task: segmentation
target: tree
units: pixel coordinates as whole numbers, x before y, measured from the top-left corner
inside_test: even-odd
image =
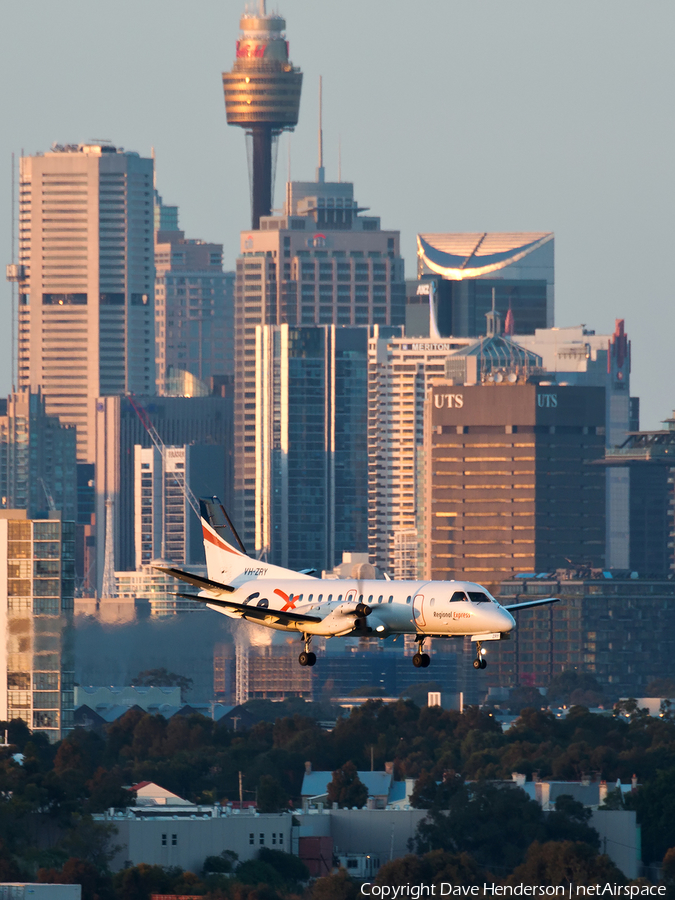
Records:
[[[528,708],[539,710],[545,708],[547,702],[539,690],[535,687],[527,685],[523,685],[512,690],[509,699],[509,710],[512,714],[516,715],[520,714],[521,710]]]
[[[262,775],[258,783],[257,794],[257,808],[260,813],[275,813],[288,810],[289,802],[289,794],[277,779],[269,775]]]
[[[313,883],[309,897],[313,900],[356,900],[359,896],[359,891],[356,883],[352,880],[344,869],[340,869],[338,873],[332,874],[318,879]]]
[[[109,875],[102,873],[94,864],[81,859],[69,858],[60,871],[53,869],[40,869],[37,873],[37,883],[66,884],[78,884],[82,886],[82,900],[112,900],[112,885]]]
[[[521,884],[547,886],[564,886],[571,884],[578,886],[613,883],[614,884],[626,884],[623,874],[607,856],[600,855],[586,843],[569,841],[559,842],[552,841],[544,844],[536,842],[529,848],[525,861],[515,869],[506,881],[507,885]]]
[[[646,692],[646,696],[652,697],[671,698],[675,698],[675,678],[657,678],[653,680],[647,685]]]
[[[202,869],[202,873],[206,875],[214,873],[231,873],[234,869],[236,863],[238,859],[238,854],[231,850],[225,849],[217,856],[208,856],[205,860]]]
[[[575,670],[566,670],[552,678],[547,691],[547,702],[569,706],[572,702],[572,696],[575,692],[590,693],[603,700],[603,690],[595,677],[589,673]],[[583,705],[588,705],[582,702]]]
[[[148,687],[152,686],[163,687],[173,687],[177,686],[181,688],[181,697],[184,702],[185,696],[192,688],[193,684],[193,679],[169,671],[165,668],[158,668],[156,669],[146,670],[141,672],[130,681],[133,686],[139,686]]]
[[[568,841],[585,842],[597,851],[600,846],[600,839],[597,831],[588,824],[592,814],[591,810],[585,807],[581,802],[574,800],[572,796],[564,794],[556,798],[554,811],[550,812],[546,820],[547,839],[555,841]]]
[[[436,781],[431,774],[424,768],[415,782],[410,801],[411,806],[418,809],[428,809],[432,808],[436,797],[438,785]]]
[[[420,708],[427,706],[429,692],[442,692],[442,686],[437,682],[431,681],[413,685],[404,691],[400,696],[408,698]]]
[[[258,859],[271,866],[279,875],[287,887],[296,887],[299,882],[304,882],[308,880],[310,876],[307,866],[297,857],[289,853],[266,847],[261,847],[258,853]]]
[[[485,882],[484,874],[473,859],[466,853],[457,854],[442,850],[435,850],[421,856],[411,854],[384,864],[379,870],[375,879],[375,884],[393,886],[416,883],[433,884],[438,886],[442,883],[462,886],[481,885]],[[435,895],[440,896],[440,889]]]
[[[662,866],[662,877],[667,886],[671,888],[675,888],[675,847],[671,847],[666,853],[663,859]]]
[[[349,761],[333,772],[333,777],[328,786],[328,803],[337,803],[340,808],[363,807],[368,800],[368,792],[366,787],[359,778],[356,767],[353,762]]]

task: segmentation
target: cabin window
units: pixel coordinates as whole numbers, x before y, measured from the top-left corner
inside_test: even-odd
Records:
[[[470,600],[475,603],[486,603],[490,602],[486,594],[482,592],[471,592],[470,590],[469,595]]]
[[[367,603],[368,602],[369,604],[373,602],[373,595],[369,595]]]
[[[328,596],[327,601],[328,603],[332,602],[332,599],[333,595],[331,594],[329,595]]]
[[[388,600],[388,603],[393,603],[393,595],[391,595]]]
[[[378,599],[378,603],[382,603],[383,601],[383,595],[380,595]]]
[[[358,600],[359,603],[362,603],[363,601],[363,596],[365,595],[359,595]]]
[[[299,594],[295,599],[296,599],[296,602],[302,602],[303,598],[303,594]]]
[[[407,604],[410,604],[411,602],[411,596],[407,596],[406,601]]]
[[[313,594],[310,594],[308,597],[308,602],[311,603],[313,599]]]
[[[465,602],[467,599],[465,594],[461,591],[455,591],[450,598],[450,602],[461,602],[459,601]]]
[[[344,595],[339,595],[337,599],[338,604],[339,603],[342,602],[343,596]]]
[[[435,598],[431,598],[430,601],[430,605],[432,608],[435,604]]]
[[[317,602],[320,603],[322,602],[323,596],[321,593],[319,596],[318,594]]]

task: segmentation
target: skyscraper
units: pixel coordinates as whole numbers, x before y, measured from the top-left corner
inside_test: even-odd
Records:
[[[78,462],[95,461],[94,430],[95,402],[99,396],[132,392],[146,395],[155,389],[154,354],[153,161],[107,144],[53,145],[50,152],[22,158],[20,170],[19,252],[19,300],[18,387],[40,388],[45,399],[47,413],[77,427]]]
[[[284,34],[285,20],[278,14],[267,14],[265,0],[257,0],[257,12],[246,10],[240,21],[240,38],[237,42],[236,59],[232,71],[222,75],[228,124],[244,128],[249,139],[252,204],[252,229],[258,229],[261,216],[270,215],[272,207],[274,158],[278,135],[285,130],[292,130],[298,122],[302,74],[289,60],[289,46]]]
[[[418,279],[431,284],[431,289],[425,285],[418,285],[418,294],[409,300],[431,306],[431,320],[428,330],[418,333],[431,336],[478,336],[485,333],[485,315],[491,311],[493,292],[497,311],[505,322],[510,312],[509,333],[530,334],[537,328],[553,327],[554,321],[554,233],[536,232],[532,233],[486,233],[418,234]]]
[[[256,350],[255,515],[255,549],[272,563],[295,569],[314,568],[319,571],[332,568],[346,550],[364,551],[367,547],[367,327],[277,325],[257,327]]]
[[[156,271],[155,304],[157,375],[157,392],[161,395],[195,396],[194,378],[203,383],[206,392],[213,377],[234,376],[234,272],[222,272],[222,245],[186,238],[183,231],[178,230],[177,207],[164,207],[159,196],[156,206],[156,221],[162,227],[155,230],[155,259]],[[194,377],[186,379],[186,373]]]
[[[246,543],[254,546],[256,477],[255,456],[256,426],[256,390],[255,369],[256,325],[401,325],[405,317],[404,263],[400,255],[400,232],[381,230],[379,217],[361,215],[365,210],[355,202],[353,183],[319,181],[287,183],[284,214],[260,218],[260,230],[242,232],[235,288],[235,522]],[[324,177],[319,166],[318,177]]]
[[[0,462],[0,504],[4,509],[26,509],[29,518],[36,518],[47,513],[50,508],[60,510],[67,521],[75,521],[77,512],[76,430],[74,426],[62,425],[57,417],[46,415],[44,399],[39,390],[34,393],[27,388],[23,388],[9,396],[4,403],[0,402]]]

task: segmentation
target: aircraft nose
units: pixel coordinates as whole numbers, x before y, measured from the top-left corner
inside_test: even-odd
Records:
[[[514,618],[511,613],[504,609],[499,610],[500,624],[500,631],[505,632],[510,632],[515,627],[516,623]]]

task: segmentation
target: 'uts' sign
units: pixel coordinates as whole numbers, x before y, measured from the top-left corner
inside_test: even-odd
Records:
[[[446,408],[450,409],[455,408],[462,408],[464,404],[464,399],[463,394],[444,394],[436,393],[434,396],[434,401],[435,407],[439,409]]]
[[[537,403],[540,408],[557,408],[558,403],[558,399],[557,394],[550,394],[538,394],[537,399]]]

